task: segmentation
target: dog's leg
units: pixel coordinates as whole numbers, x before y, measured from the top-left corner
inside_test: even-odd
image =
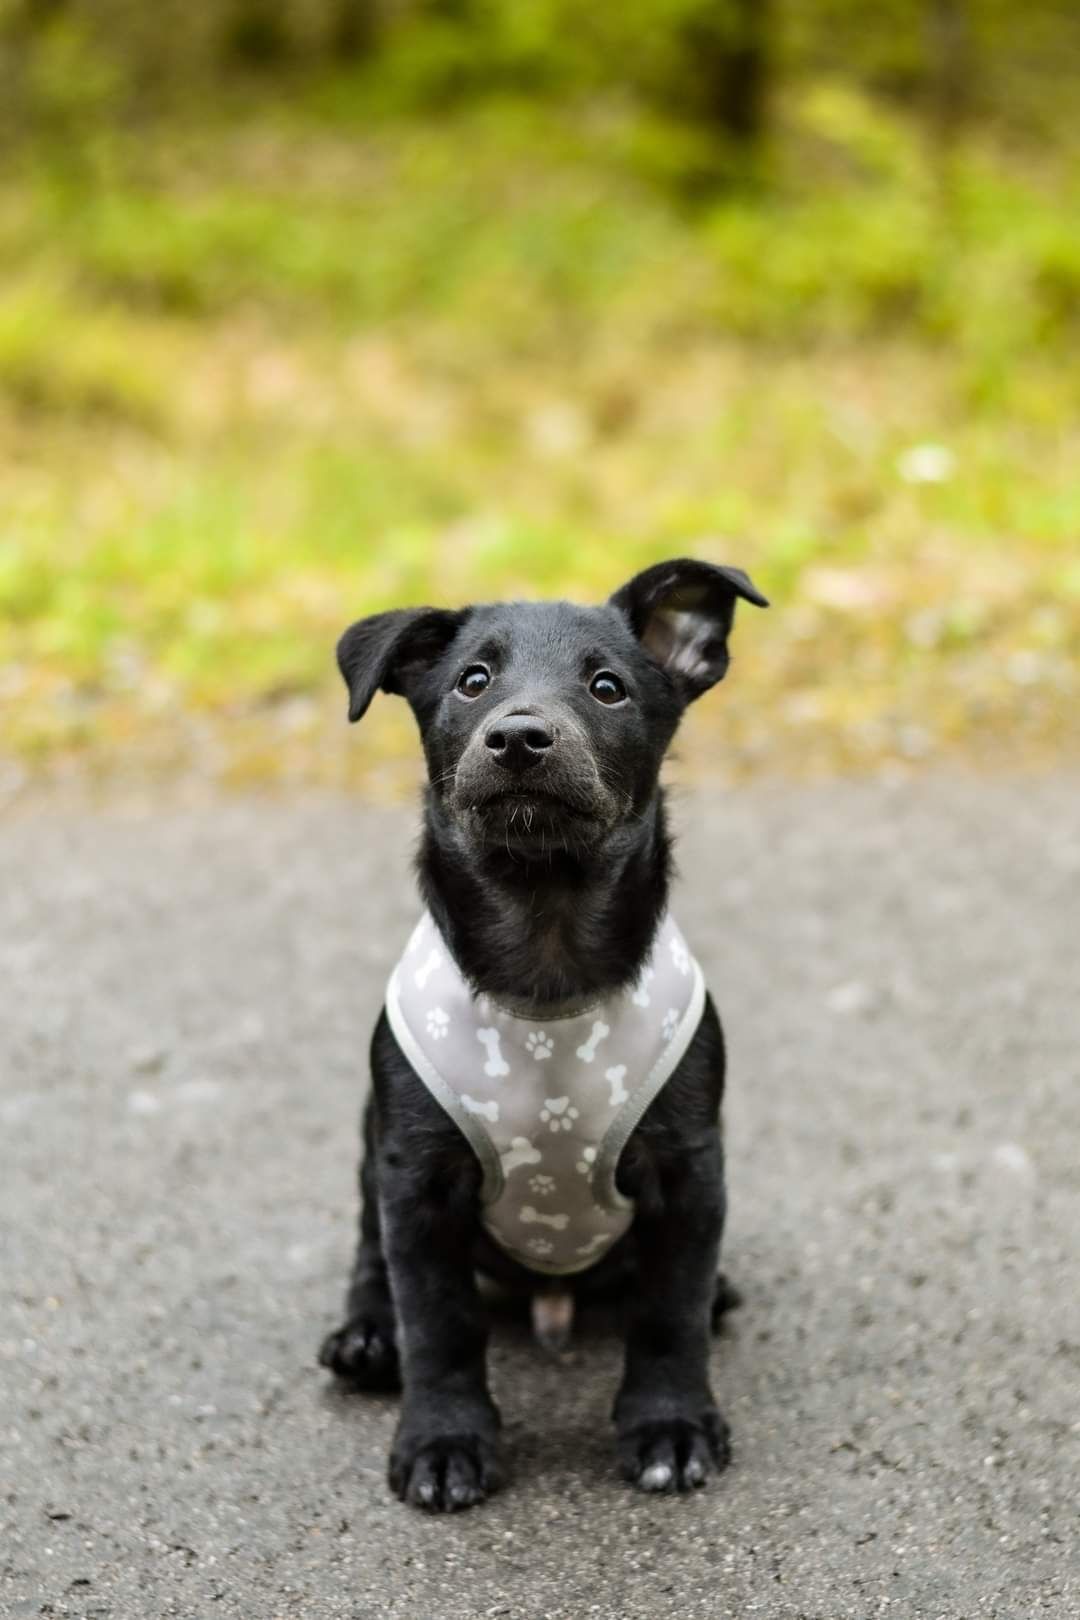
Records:
[[[367,1391],[400,1389],[400,1374],[395,1317],[381,1238],[376,1177],[375,1107],[369,1098],[364,1114],[364,1153],[359,1176],[361,1198],[360,1237],[346,1300],[344,1324],[325,1338],[319,1353],[320,1363],[356,1387]]]
[[[716,1409],[708,1373],[709,1330],[724,1209],[721,1147],[717,1130],[676,1159],[656,1164],[658,1197],[640,1203],[634,1222],[639,1275],[627,1336],[624,1376],[614,1409],[620,1466],[625,1477],[647,1491],[685,1490],[703,1485],[710,1471],[724,1468],[730,1457],[727,1425]]]
[[[390,1459],[389,1485],[402,1500],[431,1511],[452,1511],[479,1503],[502,1482],[502,1469],[498,1446],[499,1414],[487,1388],[485,1357],[488,1327],[472,1266],[478,1226],[476,1181],[447,1174],[446,1166],[432,1156],[426,1164],[422,1161],[385,1167],[381,1203],[385,1244],[393,1293],[399,1314],[404,1390],[403,1408]]]

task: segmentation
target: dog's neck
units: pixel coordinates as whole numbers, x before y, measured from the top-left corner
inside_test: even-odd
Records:
[[[453,825],[429,792],[427,799],[423,835],[417,863],[422,895],[457,964],[473,987],[516,1011],[536,1014],[572,1010],[635,981],[644,963],[667,901],[672,856],[662,792],[659,787],[643,815],[621,831],[601,854],[588,861],[562,853],[542,861],[515,860],[495,851],[479,859],[465,850]]]

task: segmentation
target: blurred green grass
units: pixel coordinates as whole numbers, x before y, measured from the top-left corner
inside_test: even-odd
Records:
[[[944,159],[900,115],[826,80],[789,96],[766,176],[708,199],[677,182],[696,168],[684,134],[618,100],[557,107],[494,99],[437,120],[374,114],[326,86],[231,121],[166,124],[136,140],[101,130],[76,149],[32,157],[0,183],[0,459],[0,690],[4,750],[31,771],[192,766],[223,776],[331,780],[405,749],[405,731],[388,715],[369,726],[369,749],[346,751],[331,646],[350,618],[400,602],[533,594],[604,595],[639,565],[687,549],[747,566],[776,607],[740,625],[731,688],[712,708],[718,758],[748,767],[842,768],[971,748],[1007,760],[1075,744],[1080,632],[1080,154],[1010,151],[986,131]]]

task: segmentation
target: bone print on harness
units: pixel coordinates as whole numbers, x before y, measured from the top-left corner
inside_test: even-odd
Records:
[[[509,1074],[510,1070],[501,1052],[501,1038],[499,1030],[495,1028],[478,1028],[476,1032],[476,1038],[484,1046],[487,1053],[487,1060],[484,1066],[484,1074],[496,1078]]]
[[[601,1020],[594,1020],[588,1039],[576,1049],[576,1055],[583,1063],[593,1063],[599,1044],[611,1034],[610,1027]]]
[[[661,919],[649,957],[634,985],[580,1012],[538,1020],[519,1015],[470,990],[429,915],[424,914],[389,983],[386,1008],[395,1037],[417,1074],[468,1139],[483,1167],[483,1225],[498,1246],[530,1269],[564,1275],[592,1267],[629,1227],[634,1209],[616,1190],[615,1175],[623,1147],[644,1112],[680,1061],[699,1023],[705,995],[700,970],[670,915]]]

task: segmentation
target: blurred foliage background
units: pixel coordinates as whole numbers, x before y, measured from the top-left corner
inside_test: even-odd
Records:
[[[0,0],[0,708],[5,779],[193,770],[213,778],[338,782],[357,772],[392,792],[409,731],[386,703],[366,723],[366,748],[348,748],[331,647],[350,618],[401,602],[564,592],[588,600],[659,556],[689,551],[746,566],[775,606],[740,622],[732,681],[696,721],[716,765],[813,771],[972,754],[1006,765],[1077,746],[1080,636],[1080,7],[1058,0],[628,0],[614,9],[554,0],[118,0]]]

